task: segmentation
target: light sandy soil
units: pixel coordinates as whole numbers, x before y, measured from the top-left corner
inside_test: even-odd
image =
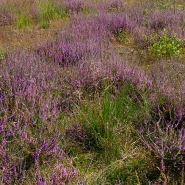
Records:
[[[28,26],[24,28],[17,28],[13,25],[11,25],[0,27],[0,50],[7,50],[12,51],[12,50],[21,48],[24,49],[36,47],[34,46],[37,45],[44,43],[53,38],[54,35],[60,30],[67,27],[68,26],[70,22],[69,17],[68,19],[56,20],[52,20],[50,25],[49,28],[45,29],[41,28],[42,27],[38,25],[34,25]]]

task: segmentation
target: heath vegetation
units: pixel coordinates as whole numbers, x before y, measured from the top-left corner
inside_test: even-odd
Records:
[[[21,184],[52,185],[76,184],[83,185],[155,185],[159,184],[170,185],[185,185],[185,65],[184,60],[185,42],[185,5],[183,0],[150,0],[146,1],[100,0],[26,0],[22,1],[0,0],[0,29],[7,27],[21,31],[33,25],[39,29],[51,29],[51,22],[64,19],[68,21],[67,27],[58,28],[52,38],[45,42],[35,43],[35,47],[9,49],[4,47],[0,48],[0,184],[5,185]],[[124,52],[131,56],[130,58],[125,57]],[[125,51],[117,51],[117,46]]]

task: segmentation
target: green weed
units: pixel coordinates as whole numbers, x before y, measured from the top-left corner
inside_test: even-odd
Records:
[[[169,36],[166,30],[165,29],[163,36],[161,36],[159,41],[154,43],[153,45],[149,47],[149,50],[154,57],[161,58],[163,57],[168,58],[172,58],[173,56],[180,57],[182,56],[183,50],[183,40],[180,38],[178,38],[176,33],[175,32],[173,36]]]

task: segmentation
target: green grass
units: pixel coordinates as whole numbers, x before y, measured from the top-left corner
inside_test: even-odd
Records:
[[[138,136],[136,132],[134,123],[142,121],[142,114],[146,113],[149,108],[148,101],[144,97],[138,98],[132,98],[141,92],[136,92],[135,87],[128,83],[123,86],[117,93],[113,93],[111,85],[105,86],[101,93],[97,94],[93,99],[87,97],[79,104],[74,109],[66,125],[71,129],[74,125],[74,132],[76,133],[77,128],[81,128],[82,132],[81,136],[84,140],[73,140],[68,139],[68,143],[66,145],[70,155],[74,157],[75,165],[83,177],[83,180],[88,184],[116,184],[119,180],[121,184],[138,184],[138,178],[136,174],[141,178],[140,181],[144,182],[147,180],[143,177],[147,174],[146,168],[148,151],[141,151],[141,144]],[[137,120],[139,116],[141,120]],[[70,124],[73,123],[73,126]]]
[[[48,20],[47,21],[52,19],[65,18],[67,16],[66,13],[65,9],[61,8],[57,8],[52,0],[51,0],[44,2],[44,1],[40,3],[40,11],[41,9],[40,18],[42,20],[46,20],[44,21]]]
[[[91,8],[85,7],[87,8],[82,9],[82,13],[83,15],[94,14],[98,13],[98,12],[95,8]]]
[[[43,21],[39,24],[41,24],[41,28],[45,29],[49,28],[50,24],[48,21]]]
[[[6,50],[4,49],[0,49],[0,61],[3,60],[6,54]]]
[[[30,17],[27,16],[22,13],[19,13],[18,17],[17,15],[16,23],[18,28],[23,28],[29,25],[29,23],[30,25],[32,21]]]
[[[104,185],[109,184],[111,184],[109,185],[118,183],[124,185],[138,185],[142,183],[143,184],[147,184],[146,181],[144,183],[144,174],[146,174],[146,167],[147,161],[145,157],[145,156],[140,155],[140,156],[129,155],[124,158],[113,162],[102,170],[100,172],[97,176],[97,178],[90,184]]]

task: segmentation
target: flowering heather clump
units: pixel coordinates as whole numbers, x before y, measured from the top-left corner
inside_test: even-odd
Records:
[[[136,22],[128,17],[128,16],[124,14],[122,16],[120,13],[118,14],[115,13],[113,17],[113,15],[110,16],[110,22],[107,23],[109,28],[111,32],[115,34],[121,29],[123,31],[127,31],[129,33],[134,33],[135,30],[137,26]]]
[[[124,4],[122,0],[104,0],[100,2],[96,2],[94,6],[98,9],[100,13],[113,12],[118,11],[122,11],[124,8]]]
[[[149,46],[154,43],[154,42],[159,40],[159,37],[163,35],[164,33],[164,29],[168,31],[169,36],[174,36],[172,35],[176,34],[178,38],[183,39],[184,37],[184,22],[185,18],[184,14],[181,9],[175,12],[177,13],[173,13],[172,14],[170,10],[164,10],[164,11],[152,9],[151,7],[142,8],[138,8],[136,7],[123,12],[123,16],[118,19],[118,20],[114,22],[121,25],[121,23],[125,25],[125,26],[128,25],[128,32],[134,35],[135,41],[136,44],[140,43],[141,41],[142,45],[147,45],[146,41],[148,42]],[[127,22],[123,20],[123,17],[126,17]],[[117,17],[119,17],[120,13],[119,12]],[[127,24],[124,23],[126,22]]]
[[[46,164],[47,161],[51,159],[54,160],[61,157],[64,153],[60,146],[60,134],[57,130],[58,124],[58,116],[61,111],[58,105],[59,101],[59,97],[53,94],[52,91],[55,87],[58,78],[56,66],[47,64],[37,56],[32,53],[18,52],[15,54],[8,54],[6,58],[1,63],[1,98],[0,104],[1,110],[0,138],[1,144],[0,161],[2,168],[0,168],[1,176],[0,181],[1,183],[20,182],[24,179],[24,174],[29,170]]]
[[[67,167],[63,165],[60,164],[60,161],[57,161],[50,176],[47,176],[43,174],[41,174],[40,170],[36,171],[34,175],[35,181],[35,182],[37,185],[50,184],[54,184],[58,185],[58,184],[62,185],[69,184],[71,179],[74,179],[77,175],[77,170],[71,167]]]
[[[171,13],[171,11],[167,11],[163,12],[159,11],[153,11],[150,18],[149,19],[149,23],[150,29],[151,29],[160,34],[162,33],[164,29],[167,29],[171,35],[173,35],[175,31],[179,37],[184,38],[183,23],[184,25],[185,17],[182,11],[179,11],[174,14],[175,13]]]
[[[69,183],[69,180],[73,179],[76,175],[77,177],[77,173],[76,169],[70,167],[66,167],[62,165],[58,164],[59,165],[56,165],[52,173],[52,181],[50,181],[54,184],[61,184],[61,185]]]
[[[69,74],[68,79],[68,83],[70,83],[74,90],[74,94],[75,93],[77,89],[83,98],[83,93],[87,92],[91,94],[97,93],[103,91],[103,88],[105,88],[104,84],[106,81],[111,84],[111,87],[116,91],[121,85],[129,83],[133,84],[133,86],[139,89],[143,89],[151,88],[152,83],[148,76],[141,70],[138,68],[127,63],[122,63],[117,59],[113,59],[113,58],[108,60],[104,59],[104,61],[100,60],[101,59],[95,60],[91,60],[87,62],[80,64],[74,68],[73,69],[73,73]]]
[[[51,93],[51,90],[54,86],[55,79],[57,74],[55,68],[50,65],[45,65],[42,60],[40,60],[37,56],[30,53],[23,52],[19,53],[10,55],[1,62],[2,70],[2,77],[3,93],[6,94],[6,100],[4,105],[4,109],[10,109],[16,111],[20,108],[26,109],[27,107],[36,109],[37,112],[37,106],[42,107],[42,102],[37,102],[37,98],[47,101],[47,96],[43,92]],[[21,105],[24,100],[25,104]],[[54,106],[52,109],[54,110]]]
[[[95,58],[100,57],[104,55],[105,46],[109,44],[107,40],[103,40],[107,37],[106,36],[110,35],[108,31],[105,28],[105,24],[104,26],[100,19],[99,21],[95,16],[95,18],[91,18],[89,21],[85,18],[81,20],[76,20],[68,30],[64,33],[59,34],[59,36],[51,42],[48,43],[40,47],[37,51],[37,53],[44,57],[46,57],[50,62],[53,61],[58,63],[61,65],[75,64],[75,65],[81,61],[87,60],[91,58]],[[70,31],[70,35],[68,34]]]
[[[172,61],[158,63],[157,67],[153,67],[151,76],[153,84],[152,90],[152,94],[150,98],[151,108],[149,117],[145,117],[144,122],[141,126],[140,131],[140,137],[143,142],[146,146],[158,160],[158,166],[162,177],[161,182],[165,182],[171,183],[175,180],[179,182],[183,177],[183,169],[185,165],[184,149],[185,145],[185,132],[184,128],[185,126],[184,122],[185,118],[184,95],[184,76],[179,74],[184,74],[184,64],[179,59],[178,62]]]
[[[171,60],[167,62],[162,61],[164,60],[159,61],[157,65],[153,67],[150,74],[152,79],[156,94],[158,94],[155,99],[161,95],[161,97],[165,97],[173,103],[171,104],[178,103],[182,103],[183,105],[184,99],[184,93],[185,89],[184,82],[184,75],[182,75],[185,71],[185,66],[182,59],[177,59],[177,61]]]
[[[87,8],[88,5],[85,1],[81,0],[65,0],[62,2],[66,8],[66,10],[68,14],[73,13],[77,13],[77,14],[84,10],[86,8]]]
[[[0,7],[0,26],[6,25],[10,24],[15,21],[15,15],[10,11],[12,10],[6,10],[2,7]]]
[[[182,171],[185,166],[185,154],[184,156],[185,148],[185,138],[184,119],[184,115],[178,115],[178,108],[176,111],[177,117],[173,117],[173,110],[167,110],[168,108],[167,107],[163,108],[158,107],[158,111],[156,116],[159,118],[155,121],[154,120],[150,123],[147,123],[146,125],[141,128],[141,132],[140,137],[143,142],[148,148],[156,157],[159,161],[160,163],[159,168],[162,176],[163,173],[168,181],[168,182],[172,182],[174,179],[178,180],[180,179],[180,175]],[[169,116],[167,116],[167,115],[169,112]],[[171,112],[172,115],[170,115]],[[172,116],[171,118],[169,117]]]

